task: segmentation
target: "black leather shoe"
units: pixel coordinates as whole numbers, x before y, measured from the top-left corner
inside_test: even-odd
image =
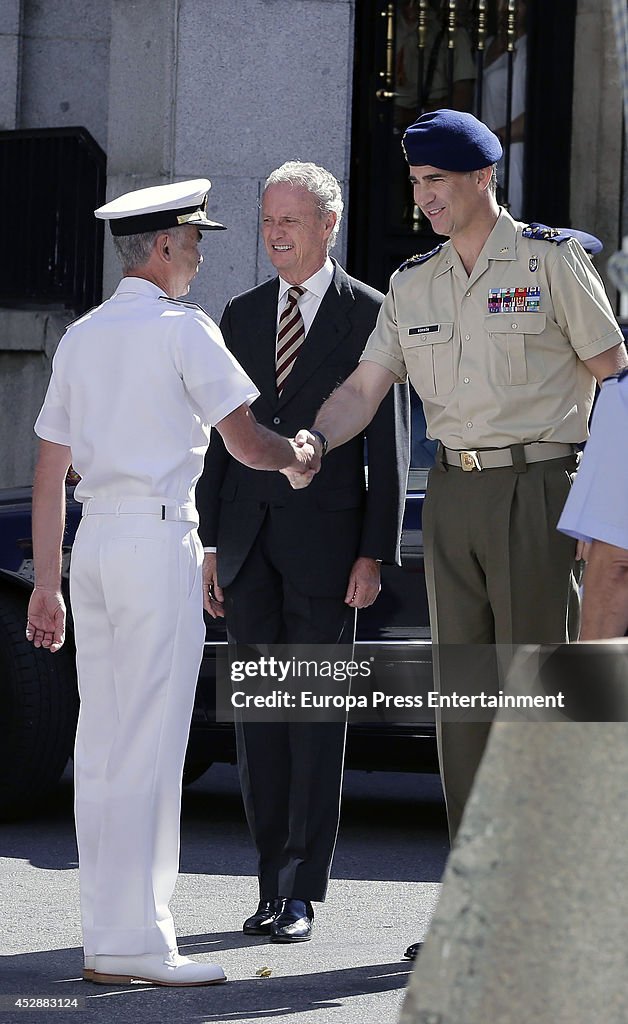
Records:
[[[297,899],[290,898],[282,900],[280,912],[273,921],[270,927],[270,936],[271,942],[297,942],[310,940],[312,936],[314,913],[311,903]]]
[[[421,942],[417,942],[411,945],[405,950],[404,957],[410,960],[415,960],[419,954],[422,944]]]
[[[246,934],[261,935],[266,935],[270,934],[271,924],[279,914],[283,901],[279,899],[272,899],[268,900],[260,900],[256,912],[243,923],[243,932]]]

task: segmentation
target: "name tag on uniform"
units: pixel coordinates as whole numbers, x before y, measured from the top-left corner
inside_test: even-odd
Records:
[[[538,312],[540,308],[540,286],[523,286],[517,287],[490,289],[488,296],[488,313]]]
[[[440,331],[440,324],[431,324],[433,325],[428,325],[412,327],[408,330],[409,335],[415,335],[436,332]]]

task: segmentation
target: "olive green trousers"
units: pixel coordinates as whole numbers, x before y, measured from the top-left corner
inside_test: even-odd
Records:
[[[522,472],[510,467],[467,472],[455,467],[436,465],[430,472],[423,512],[423,530],[427,589],[433,645],[435,687],[442,694],[498,694],[517,644],[563,643],[578,635],[579,599],[575,560],[575,541],[555,530],[576,468],[576,455],[563,458],[529,464]],[[474,709],[436,712],[440,764],[451,839],[455,837],[488,736],[492,712]]]

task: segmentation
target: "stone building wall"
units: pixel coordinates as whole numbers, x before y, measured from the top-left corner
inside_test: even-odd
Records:
[[[264,178],[286,159],[313,160],[326,166],[348,187],[350,147],[354,0],[133,0],[0,0],[0,123],[5,129],[83,125],[108,154],[108,197],[139,187],[192,177],[209,177],[213,184],[207,211],[229,229],[205,237],[203,265],[190,295],[218,319],[229,297],[271,276],[272,270],[258,241],[258,202]],[[36,451],[32,426],[48,380],[55,337],[75,314],[68,310],[14,311],[0,309],[0,441],[0,487],[30,483]],[[105,246],[104,295],[110,294],[120,276],[109,237]],[[345,234],[341,231],[335,254],[343,258]]]

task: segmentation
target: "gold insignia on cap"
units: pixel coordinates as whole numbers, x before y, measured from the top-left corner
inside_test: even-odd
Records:
[[[203,212],[200,208],[190,213],[179,215],[177,217],[177,223],[179,226],[185,224],[192,223],[192,225],[195,221],[204,220]]]

